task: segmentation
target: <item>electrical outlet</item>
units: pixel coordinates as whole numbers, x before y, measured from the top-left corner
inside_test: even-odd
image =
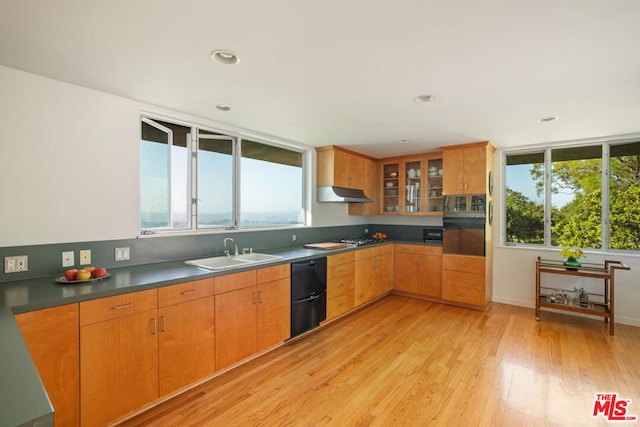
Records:
[[[23,255],[21,256],[13,256],[4,258],[4,272],[7,273],[23,272],[28,271],[28,255]]]
[[[296,241],[297,240],[297,236],[296,234],[292,234],[292,241]]]
[[[369,231],[369,229],[367,228],[364,229],[364,234],[366,235]]]
[[[91,264],[91,250],[80,250],[79,255],[80,260],[79,264],[82,265],[86,265]]]
[[[115,261],[125,261],[130,259],[130,248],[128,247],[122,247],[120,248],[115,248]]]
[[[74,252],[72,251],[64,251],[66,252],[62,252],[62,267],[70,267],[74,265],[75,264],[74,257]]]

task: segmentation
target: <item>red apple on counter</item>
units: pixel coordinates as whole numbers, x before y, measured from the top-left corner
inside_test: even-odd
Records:
[[[70,269],[66,271],[65,270],[64,276],[67,281],[72,281],[76,280],[76,275],[78,271],[77,269]]]
[[[91,266],[87,266],[89,267],[84,267],[84,269],[89,271],[89,272],[93,273],[93,272],[95,269],[95,267]]]
[[[87,280],[91,279],[91,272],[85,269],[81,269],[77,271],[75,280]]]
[[[99,278],[103,277],[107,275],[107,270],[104,268],[100,267],[93,269],[92,276],[94,278]]]

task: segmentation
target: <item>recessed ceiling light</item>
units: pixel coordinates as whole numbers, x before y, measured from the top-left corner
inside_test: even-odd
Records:
[[[406,143],[410,143],[411,141],[407,139],[401,139],[397,141],[397,143],[402,144]]]
[[[225,112],[230,111],[231,108],[229,106],[218,104],[219,105],[215,105],[213,108],[218,111]]]
[[[417,103],[426,103],[435,100],[435,96],[429,95],[421,95],[417,97],[413,100]]]
[[[240,60],[238,56],[233,52],[228,50],[224,50],[220,49],[221,50],[214,50],[211,54],[211,59],[217,62],[224,64],[237,64]]]
[[[551,122],[559,119],[558,117],[554,116],[548,116],[550,117],[545,117],[538,120],[540,122]]]

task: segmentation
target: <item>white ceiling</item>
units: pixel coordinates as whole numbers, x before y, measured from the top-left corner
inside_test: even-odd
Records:
[[[394,0],[276,0],[272,1],[158,0],[86,0],[28,1],[0,0],[0,63],[7,66],[313,146],[336,144],[378,157],[432,150],[443,145],[488,140],[501,147],[640,132],[640,4],[639,0]],[[210,60],[211,51],[222,48],[234,51],[242,58],[238,65],[221,65]],[[418,105],[412,99],[421,94],[435,95],[436,101]],[[212,106],[225,103],[233,110],[219,113]],[[559,120],[543,124],[539,118],[558,115]],[[399,139],[411,140],[410,144],[396,144]]]

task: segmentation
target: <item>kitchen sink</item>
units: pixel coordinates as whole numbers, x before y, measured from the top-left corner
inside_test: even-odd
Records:
[[[284,258],[281,256],[259,253],[250,253],[236,256],[222,256],[198,259],[185,261],[185,263],[199,267],[214,270],[223,270],[246,267],[252,265],[274,261]]]
[[[248,253],[233,257],[231,258],[238,260],[243,260],[241,261],[256,263],[273,261],[278,260],[284,258],[280,256],[261,253]]]

